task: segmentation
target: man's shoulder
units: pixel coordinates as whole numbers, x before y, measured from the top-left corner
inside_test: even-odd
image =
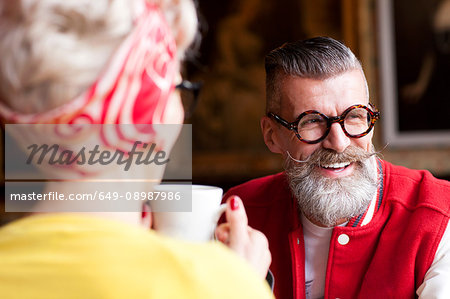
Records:
[[[412,207],[428,207],[438,209],[447,214],[450,213],[450,181],[439,179],[435,177],[427,170],[416,170],[407,168],[402,166],[394,165],[383,160],[384,169],[384,173],[386,184],[386,188],[387,196],[392,200],[402,200],[409,199],[404,203]]]
[[[269,204],[278,198],[281,198],[286,196],[290,196],[289,186],[284,171],[279,173],[254,179],[229,189],[225,196],[225,198],[232,195],[237,195],[241,197],[244,201],[246,205],[265,205]]]

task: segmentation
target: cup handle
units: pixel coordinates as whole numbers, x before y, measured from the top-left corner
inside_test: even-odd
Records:
[[[217,225],[217,224],[222,214],[226,211],[227,205],[226,203],[222,204],[221,204],[218,209],[214,218],[215,227],[216,229]],[[215,239],[215,228],[214,230],[210,239],[213,240]]]

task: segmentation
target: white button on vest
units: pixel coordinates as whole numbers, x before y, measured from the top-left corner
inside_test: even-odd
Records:
[[[346,234],[340,234],[338,238],[338,242],[340,245],[344,245],[348,244],[350,239],[348,235]]]

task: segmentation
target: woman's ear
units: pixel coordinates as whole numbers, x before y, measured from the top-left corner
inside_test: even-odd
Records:
[[[282,149],[282,145],[280,142],[279,136],[277,134],[277,125],[267,116],[263,116],[261,119],[260,123],[264,141],[266,145],[271,152],[280,154],[284,154],[285,151]]]

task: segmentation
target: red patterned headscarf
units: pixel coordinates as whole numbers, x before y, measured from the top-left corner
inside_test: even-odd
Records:
[[[174,39],[164,18],[158,8],[144,0],[136,2],[141,6],[136,8],[138,15],[134,21],[134,27],[128,36],[122,43],[96,81],[82,94],[68,103],[49,111],[33,114],[24,114],[13,111],[0,102],[0,115],[6,123],[26,123],[31,124],[44,123],[48,124],[56,123],[131,124],[144,124],[161,123],[168,98],[174,87],[174,79],[177,71],[176,46]]]
[[[40,140],[41,142],[62,144],[70,148],[70,145],[81,141],[80,137],[88,135],[95,135],[100,145],[109,148],[126,150],[137,140],[144,142],[155,141],[159,138],[152,126],[143,126],[139,124],[162,124],[164,120],[164,115],[170,95],[173,91],[175,78],[178,71],[178,64],[175,40],[166,21],[159,8],[149,3],[145,0],[136,1],[134,25],[132,30],[116,51],[96,81],[83,93],[71,101],[54,109],[40,113],[28,114],[16,112],[0,102],[0,116],[5,123],[20,124],[55,124],[48,128],[42,127],[31,130],[21,131],[21,136],[15,136],[20,140],[25,141]],[[118,124],[112,131],[110,126],[104,130],[102,126],[92,126],[91,130],[87,124]],[[75,169],[78,165],[72,165]]]

